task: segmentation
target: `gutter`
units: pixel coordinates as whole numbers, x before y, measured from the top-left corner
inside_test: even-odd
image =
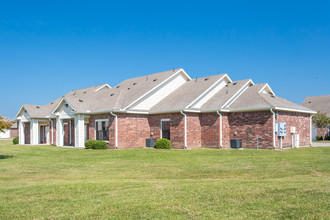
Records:
[[[118,116],[111,111],[110,114],[115,117],[115,148],[118,149]]]
[[[222,116],[220,112],[219,111],[218,109],[217,113],[219,116],[220,123],[219,121],[220,125],[219,124],[220,130],[219,132],[220,136],[220,138],[219,136],[220,140],[220,143],[219,148],[223,148],[222,141]]]
[[[272,108],[270,110],[273,115],[273,144],[274,150],[276,148],[275,139],[275,113]]]
[[[184,117],[185,121],[184,134],[185,132],[184,145],[185,145],[184,148],[187,149],[187,115],[182,111],[184,110],[180,111],[180,112]]]

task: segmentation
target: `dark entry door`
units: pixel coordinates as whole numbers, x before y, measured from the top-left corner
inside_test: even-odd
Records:
[[[170,121],[162,121],[162,138],[166,138],[166,139],[170,140]]]
[[[46,142],[46,126],[40,126],[40,144],[45,144]]]
[[[25,141],[24,143],[26,144],[30,144],[30,123],[24,123],[24,137],[25,135],[24,140],[25,138],[24,142]]]
[[[69,134],[70,136],[69,131],[69,125],[68,123],[64,123],[63,128],[64,136],[63,134],[64,142],[64,146],[69,146],[70,144],[70,139]]]

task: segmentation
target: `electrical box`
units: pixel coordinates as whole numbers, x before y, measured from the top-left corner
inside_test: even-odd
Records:
[[[290,127],[290,132],[291,134],[295,134],[296,132],[296,127]]]
[[[287,132],[286,123],[284,122],[278,122],[277,129],[278,127],[277,135],[281,137],[286,136],[286,130]]]

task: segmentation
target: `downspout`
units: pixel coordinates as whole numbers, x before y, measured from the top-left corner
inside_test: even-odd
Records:
[[[276,148],[275,139],[275,113],[272,108],[270,110],[273,115],[273,144],[274,150]]]
[[[111,110],[110,114],[115,117],[115,148],[118,149],[118,118],[116,114],[114,114]]]
[[[217,112],[217,113],[219,116],[220,123],[219,121],[220,125],[220,127],[219,125],[220,129],[219,133],[220,135],[220,143],[219,148],[222,148],[223,147],[222,142],[222,116],[220,112],[219,111],[218,109]]]
[[[184,116],[185,121],[184,132],[185,133],[184,144],[185,145],[184,148],[187,149],[187,115],[182,111],[179,112]]]
[[[311,114],[310,117],[310,144],[312,147],[312,128],[313,130],[312,125],[312,118],[314,115],[315,114]]]

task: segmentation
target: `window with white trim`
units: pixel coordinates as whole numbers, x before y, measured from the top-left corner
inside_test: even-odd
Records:
[[[100,120],[95,120],[95,134],[96,140],[109,141],[109,120],[107,119],[102,119]]]

